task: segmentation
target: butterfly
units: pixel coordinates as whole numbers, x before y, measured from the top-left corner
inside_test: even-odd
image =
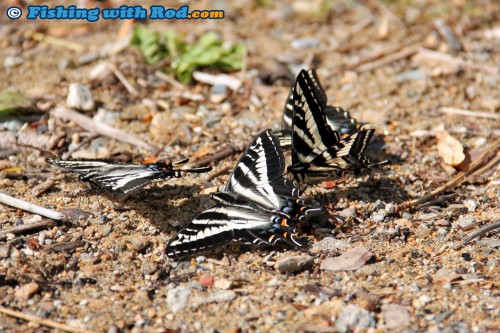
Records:
[[[331,106],[327,105],[327,97],[325,92],[314,69],[309,69],[300,71],[299,76],[305,76],[310,84],[310,88],[318,103],[322,107],[326,120],[326,124],[331,130],[339,133],[341,137],[356,133],[359,130],[363,128],[364,124],[360,123],[355,119],[350,116],[349,112],[340,107]],[[294,96],[294,87],[292,87],[288,95],[284,110],[283,116],[282,127],[289,130],[292,126],[293,118]]]
[[[236,165],[223,191],[213,194],[212,197],[216,204],[201,213],[183,229],[172,238],[167,247],[167,256],[173,258],[184,256],[222,246],[232,241],[257,244],[275,244],[279,239],[298,247],[304,246],[294,236],[298,222],[320,214],[325,209],[321,206],[315,207],[305,205],[304,201],[299,197],[300,192],[289,179],[283,176],[285,169],[285,159],[278,140],[269,129],[256,136]]]
[[[112,192],[117,192],[121,194],[130,194],[139,190],[152,182],[170,178],[180,178],[182,172],[201,173],[210,171],[212,167],[208,167],[181,169],[175,167],[187,163],[189,159],[185,159],[172,163],[159,162],[148,164],[117,163],[109,161],[99,160],[64,160],[48,158],[47,162],[51,164],[80,174],[80,180],[84,181],[88,181],[97,186],[108,190]]]
[[[350,134],[341,135],[339,131],[335,130],[327,120],[324,103],[324,94],[318,93],[318,85],[316,76],[311,76],[310,71],[301,70],[294,85],[292,97],[293,103],[293,113],[291,129],[292,164],[287,169],[291,179],[300,184],[312,184],[338,174],[344,171],[355,171],[373,164],[366,157],[362,155],[374,134],[374,129],[367,129],[357,130]]]

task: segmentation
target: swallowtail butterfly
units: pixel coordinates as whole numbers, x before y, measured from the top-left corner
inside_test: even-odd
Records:
[[[180,178],[182,172],[201,173],[210,171],[211,167],[193,168],[189,169],[175,168],[178,166],[187,163],[189,159],[185,159],[172,163],[168,163],[158,162],[150,164],[141,164],[119,163],[101,160],[63,160],[48,158],[46,162],[80,174],[80,180],[84,181],[88,181],[97,186],[108,190],[112,192],[116,192],[124,194],[130,194],[144,187],[150,183],[159,180],[171,178]]]
[[[362,155],[374,133],[373,129],[362,130],[343,136],[327,122],[327,117],[324,111],[323,95],[317,96],[318,85],[307,71],[302,70],[296,80],[293,90],[293,113],[291,133],[292,157],[292,164],[287,170],[292,178],[296,183],[309,184],[324,180],[335,174],[350,170],[357,170],[371,165],[367,158]]]
[[[327,105],[327,97],[325,91],[321,85],[317,75],[314,69],[309,69],[307,70],[302,70],[299,76],[305,76],[310,84],[310,88],[316,98],[318,104],[322,107],[326,120],[326,124],[331,130],[339,133],[341,137],[356,133],[359,130],[363,127],[363,124],[359,123],[353,118],[352,118],[348,112],[341,108]],[[293,118],[294,95],[294,86],[290,90],[284,110],[282,127],[289,130],[292,126]]]
[[[319,214],[323,211],[323,207],[306,206],[303,200],[299,198],[299,191],[288,178],[282,177],[285,169],[285,159],[278,140],[270,130],[266,130],[254,139],[235,167],[223,192],[214,193],[212,197],[216,204],[204,211],[172,238],[167,249],[167,255],[172,258],[189,255],[199,252],[222,246],[232,241],[257,244],[275,244],[279,239],[299,247],[304,246],[294,238],[297,222]]]

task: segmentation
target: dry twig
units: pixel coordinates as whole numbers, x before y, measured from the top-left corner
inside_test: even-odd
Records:
[[[120,70],[113,64],[109,63],[106,63],[106,65],[113,73],[124,86],[131,95],[136,96],[138,95],[138,93],[134,86],[130,83]]]
[[[453,249],[456,250],[460,249],[462,247],[476,238],[480,237],[491,231],[496,229],[500,229],[500,221],[497,221],[497,222],[489,224],[474,232],[469,235],[460,243],[454,246]]]
[[[36,32],[31,35],[31,38],[37,41],[44,42],[46,42],[53,45],[64,47],[71,50],[78,52],[84,51],[85,47],[80,44],[73,42],[68,41],[63,39],[51,36],[46,35],[38,32]]]
[[[42,229],[50,228],[50,227],[54,226],[55,222],[52,220],[43,220],[43,221],[25,224],[8,228],[1,229],[0,232],[0,239],[4,237],[6,234],[10,233],[16,235],[33,232]]]
[[[204,158],[202,158],[196,161],[193,162],[196,167],[200,167],[205,166],[213,162],[221,160],[236,153],[240,151],[240,150],[232,144],[228,146],[211,155]]]
[[[10,196],[0,192],[0,203],[17,208],[36,214],[55,220],[60,220],[62,221],[67,220],[67,217],[63,214],[59,212],[55,211],[24,201]]]
[[[82,333],[89,332],[94,332],[87,329],[70,326],[50,319],[46,319],[36,316],[13,310],[9,308],[3,307],[0,306],[0,312],[9,315],[13,317],[22,319],[27,321],[36,323],[44,326],[53,328],[68,332]]]
[[[53,111],[53,115],[64,120],[68,120],[74,122],[79,126],[88,131],[112,138],[122,142],[128,143],[141,149],[152,151],[158,150],[158,147],[149,144],[136,137],[123,132],[117,129],[101,123],[96,122],[90,118],[75,111],[60,106]]]
[[[51,178],[48,178],[42,183],[34,187],[31,192],[36,198],[50,189],[55,185],[55,181]]]
[[[450,107],[442,107],[438,110],[443,113],[444,113],[460,115],[474,117],[483,118],[487,118],[491,119],[500,120],[500,115],[498,114],[491,113],[485,112],[479,112],[461,109],[454,108]]]
[[[356,70],[359,72],[363,72],[372,70],[389,64],[395,61],[401,60],[410,57],[414,54],[419,50],[418,46],[411,45],[395,53],[392,53],[385,56],[384,57],[369,63],[359,66]]]
[[[227,167],[225,167],[215,172],[214,172],[207,177],[205,181],[208,182],[209,182],[216,178],[217,177],[227,173],[231,170],[231,167],[229,166]]]

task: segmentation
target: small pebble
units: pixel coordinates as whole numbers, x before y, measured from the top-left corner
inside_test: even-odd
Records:
[[[301,49],[306,49],[315,48],[319,45],[319,41],[315,38],[301,38],[293,40],[291,44],[292,48],[300,50]]]
[[[475,223],[475,220],[473,216],[471,215],[461,215],[458,219],[457,221],[456,221],[452,224],[453,228],[461,227],[462,229],[467,227]]]
[[[336,327],[339,332],[346,332],[354,330],[355,328],[360,329],[365,329],[375,327],[375,318],[374,314],[358,306],[352,304],[348,304],[339,316],[335,323]]]
[[[418,220],[419,219],[422,221],[428,221],[436,219],[439,216],[435,213],[431,213],[427,214],[422,214],[418,216]]]
[[[392,203],[389,203],[385,205],[385,211],[389,214],[390,214],[394,213],[396,209],[396,205]]]
[[[477,203],[474,200],[470,199],[469,200],[465,200],[463,203],[464,206],[467,207],[468,211],[471,212],[475,212],[477,207]]]
[[[25,58],[21,56],[5,56],[3,62],[3,67],[6,69],[10,69],[10,68],[18,66],[24,63],[25,62]]]
[[[140,252],[144,250],[149,244],[148,240],[144,237],[138,236],[140,237],[131,237],[133,238],[129,239],[128,246],[130,249],[136,252]]]
[[[459,276],[454,270],[450,269],[443,268],[439,270],[433,275],[432,280],[435,283],[447,283],[455,280],[460,277]]]
[[[410,323],[410,314],[405,307],[398,304],[383,304],[381,308],[382,312],[382,317],[384,321],[383,329],[400,329],[406,326]]]
[[[5,244],[0,244],[0,258],[4,259],[9,257],[10,256],[11,244],[3,243]]]
[[[384,214],[376,213],[378,214],[375,214],[371,216],[371,220],[376,223],[381,222],[384,220],[386,215]]]
[[[29,299],[36,293],[40,290],[40,286],[36,283],[35,282],[31,282],[29,283],[24,285],[18,288],[14,293],[15,298],[19,300],[20,301],[26,301]]]
[[[313,265],[314,261],[313,257],[306,255],[301,256],[293,256],[281,258],[276,262],[274,266],[276,270],[277,270],[281,273],[291,273],[305,270],[309,268]]]
[[[198,256],[197,258],[196,256],[196,260],[197,264],[201,264],[205,262],[206,261],[206,257],[202,256]]]
[[[444,219],[439,219],[434,222],[434,225],[439,226],[449,226],[450,224],[450,222],[449,222]]]
[[[214,277],[212,276],[207,276],[205,275],[201,277],[199,281],[199,284],[205,287],[212,287],[214,284]]]
[[[233,282],[227,279],[222,278],[220,279],[215,280],[214,285],[214,287],[215,289],[226,290],[231,288],[233,284]]]
[[[141,267],[141,271],[143,275],[149,275],[153,274],[157,271],[158,267],[157,264],[149,260],[144,260],[142,263]]]
[[[174,314],[186,308],[189,302],[189,298],[191,294],[191,290],[187,287],[183,286],[180,286],[175,288],[168,291],[166,301],[169,308]]]
[[[351,206],[337,213],[338,215],[342,217],[347,218],[354,216],[356,211],[354,206]]]
[[[368,249],[362,246],[358,246],[349,250],[340,256],[333,258],[326,258],[321,264],[321,269],[331,272],[348,271],[354,271],[359,269],[365,265],[365,264],[373,255]]]
[[[71,83],[69,86],[68,96],[66,102],[67,107],[72,108],[79,110],[86,111],[91,111],[95,109],[95,104],[91,93],[88,87],[78,83]]]
[[[315,254],[321,252],[334,251],[339,250],[343,250],[348,247],[348,243],[344,241],[336,239],[337,238],[331,237],[326,237],[319,242],[314,243],[311,249],[311,252]]]

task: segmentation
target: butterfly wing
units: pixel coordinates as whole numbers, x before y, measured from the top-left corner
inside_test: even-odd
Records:
[[[167,249],[167,257],[174,258],[190,255],[222,246],[233,240],[244,243],[263,244],[261,243],[273,244],[279,239],[293,239],[293,232],[291,228],[275,226],[276,222],[281,220],[280,215],[258,210],[254,207],[242,204],[220,204],[220,203],[201,213],[190,223],[183,229],[176,234],[169,243]],[[282,232],[275,232],[278,228]],[[300,242],[295,244],[299,246]]]
[[[234,194],[240,200],[254,202],[267,209],[273,210],[278,209],[279,211],[283,199],[274,193],[272,182],[282,178],[285,167],[285,161],[284,156],[279,144],[279,140],[272,134],[271,130],[266,130],[256,137],[249,146],[236,165],[226,185],[225,192]],[[288,189],[291,195],[293,188]]]
[[[172,168],[170,164],[161,163],[145,164],[134,164],[118,163],[96,160],[70,160],[46,159],[49,163],[80,174],[82,180],[91,182],[110,191],[128,194],[132,193],[142,188],[153,181],[172,177],[177,173]]]
[[[327,124],[333,132],[334,131],[339,132],[342,137],[346,135],[353,134],[358,131],[362,128],[364,124],[358,122],[350,116],[349,112],[339,107],[328,106],[325,108],[325,112]]]
[[[324,151],[338,142],[340,138],[338,132],[332,131],[327,124],[323,106],[318,98],[315,94],[314,84],[310,79],[306,71],[302,70],[299,74],[294,85],[294,109],[292,129],[292,164],[303,163],[308,163]]]
[[[303,70],[312,84],[311,86],[313,90],[314,88],[314,93],[317,98],[319,103],[325,108],[327,104],[327,97],[324,89],[321,84],[319,79],[314,69]],[[288,129],[292,127],[293,112],[294,98],[293,99],[294,88],[292,87],[288,95],[284,110],[283,116],[283,120],[282,124],[283,128]]]
[[[343,171],[355,171],[367,167],[371,165],[368,159],[364,156],[362,156],[375,131],[371,129],[357,132],[342,139],[334,145],[330,147],[320,154],[307,164],[300,164],[289,167],[288,171],[291,173],[292,178],[302,183],[312,183],[316,182]]]

